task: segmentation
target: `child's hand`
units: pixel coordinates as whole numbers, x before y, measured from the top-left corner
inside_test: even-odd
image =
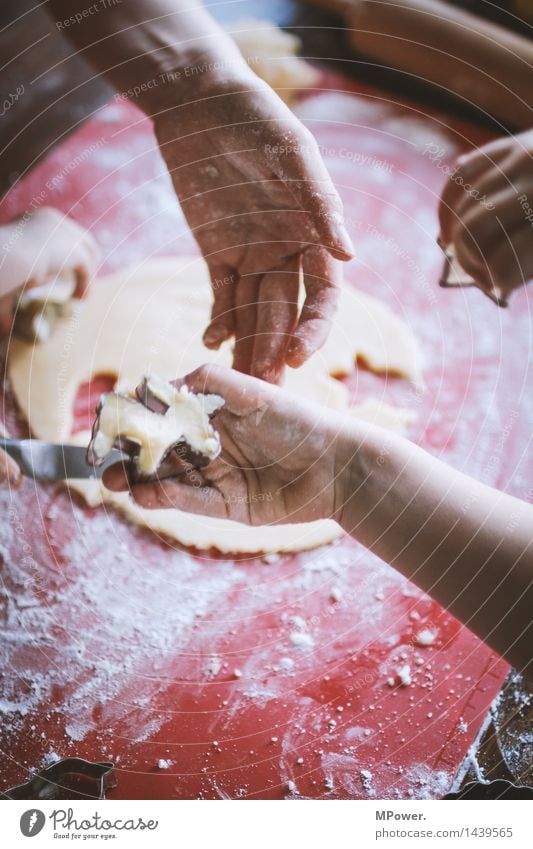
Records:
[[[474,280],[480,288],[505,304],[510,293],[533,277],[533,131],[527,131],[514,137],[501,139],[458,159],[458,168],[444,189],[441,199],[439,212],[442,244],[453,247],[460,265]]]
[[[342,427],[343,417],[337,413],[336,421],[326,412],[298,400],[283,391],[264,382],[221,367],[204,366],[184,378],[188,387],[195,392],[221,394],[226,404],[212,417],[213,425],[220,434],[222,454],[201,471],[182,463],[178,473],[161,471],[159,481],[134,484],[130,490],[139,505],[149,508],[177,508],[190,512],[231,519],[253,525],[301,522],[334,516],[336,508],[337,468],[337,433]],[[122,466],[118,464],[105,471],[104,484],[115,491],[130,488]]]
[[[67,276],[74,273],[76,281],[75,295],[79,298],[83,295],[95,273],[99,257],[99,249],[91,234],[71,219],[50,207],[46,207],[31,215],[21,232],[19,240],[21,248],[29,250],[34,261],[28,281],[33,285],[40,285],[57,276]],[[17,241],[13,249],[17,250]]]
[[[59,277],[75,277],[75,297],[82,297],[95,273],[99,258],[99,250],[91,234],[70,219],[52,208],[45,207],[32,214],[27,214],[0,228],[0,327],[6,333],[11,325],[12,314],[17,300],[14,296],[23,286],[40,286]]]

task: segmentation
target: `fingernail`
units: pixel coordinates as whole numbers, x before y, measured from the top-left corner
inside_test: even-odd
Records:
[[[347,231],[344,225],[342,225],[340,233],[340,240],[343,248],[352,258],[355,254],[355,249],[352,240]]]
[[[291,344],[287,352],[286,357],[287,364],[294,368],[297,368],[305,362],[307,358],[305,347],[302,343],[296,342]]]
[[[338,225],[340,226],[334,226],[332,234],[333,240],[334,240],[330,250],[335,257],[336,258],[342,261],[347,261],[353,259],[355,255],[355,250],[352,241],[343,224]]]
[[[208,347],[219,347],[227,337],[227,335],[224,328],[215,325],[207,328],[203,336],[203,342]]]

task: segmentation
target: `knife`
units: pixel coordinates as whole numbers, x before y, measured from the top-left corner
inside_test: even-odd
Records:
[[[118,450],[113,449],[101,465],[95,466],[87,462],[87,449],[82,446],[63,444],[55,444],[33,439],[14,439],[0,438],[0,448],[7,452],[18,464],[23,474],[36,480],[53,481],[68,479],[78,479],[101,478],[105,469],[114,463],[128,460],[127,456]]]

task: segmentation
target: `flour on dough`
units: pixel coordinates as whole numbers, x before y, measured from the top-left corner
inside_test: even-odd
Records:
[[[74,304],[72,317],[58,321],[53,337],[35,346],[18,339],[13,340],[9,354],[9,376],[18,403],[35,437],[54,442],[67,441],[72,433],[74,403],[79,386],[97,375],[116,375],[115,391],[132,393],[144,373],[152,373],[167,381],[188,373],[206,361],[231,365],[231,346],[228,342],[216,353],[205,348],[201,338],[208,321],[212,297],[207,268],[202,258],[153,259],[132,269],[96,280],[84,301]],[[299,370],[287,370],[286,388],[293,393],[350,414],[358,408],[350,408],[347,387],[330,375],[350,372],[357,357],[379,372],[392,372],[418,380],[417,348],[407,326],[382,303],[351,288],[343,287],[338,310],[328,342]],[[175,510],[147,510],[137,507],[127,494],[110,493],[95,481],[77,481],[71,485],[92,504],[106,502],[154,531],[200,549],[216,548],[225,552],[296,551],[327,543],[343,534],[333,521],[254,528],[221,519],[210,519]],[[391,426],[391,407],[367,400],[362,417]]]

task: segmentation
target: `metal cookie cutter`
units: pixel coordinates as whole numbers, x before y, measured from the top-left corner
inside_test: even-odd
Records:
[[[525,786],[519,786],[503,779],[499,779],[489,782],[473,781],[466,784],[456,792],[450,793],[443,797],[446,800],[498,800],[502,799],[525,800],[529,800],[533,799],[533,788]]]
[[[504,308],[508,306],[507,298],[502,295],[495,287],[490,291],[478,285],[474,279],[463,269],[457,259],[453,245],[444,245],[440,239],[436,240],[444,254],[445,258],[443,267],[439,281],[439,285],[443,288],[463,288],[476,286],[491,300],[500,307]]]
[[[9,799],[25,799],[38,800],[55,799],[59,800],[68,799],[105,799],[106,791],[115,787],[117,783],[114,771],[114,764],[110,762],[93,762],[75,757],[71,757],[56,762],[50,766],[37,772],[29,781],[11,788],[1,793],[0,798]]]

